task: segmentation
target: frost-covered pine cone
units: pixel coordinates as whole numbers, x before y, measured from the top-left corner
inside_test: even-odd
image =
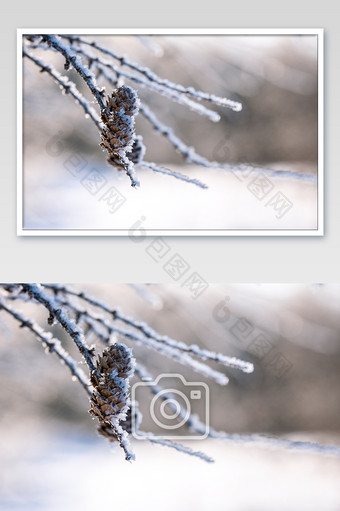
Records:
[[[132,434],[133,430],[138,430],[141,422],[141,414],[135,404],[132,410],[131,406],[127,412],[126,418],[120,422],[122,428],[127,434]],[[102,423],[98,428],[99,433],[112,441],[117,441],[117,437],[114,431],[108,426]]]
[[[109,156],[107,161],[119,170],[129,171],[129,165],[132,161],[127,154],[131,152],[135,138],[135,132],[134,128],[135,120],[134,118],[137,114],[139,109],[140,101],[135,90],[128,86],[124,85],[113,91],[111,97],[107,98],[106,106],[105,110],[101,112],[101,119],[105,125],[101,135],[101,147],[107,150]]]
[[[132,148],[131,153],[129,153],[129,159],[136,165],[142,162],[143,161],[146,149],[144,144],[143,142],[143,138],[141,135],[137,135],[134,140]]]
[[[121,444],[122,438],[122,422],[126,419],[130,404],[129,395],[129,378],[133,375],[135,362],[132,356],[131,350],[122,344],[116,343],[105,350],[98,357],[96,365],[96,369],[91,376],[91,382],[94,388],[93,395],[91,399],[91,406],[90,413],[99,419],[99,423],[98,432],[111,440],[118,440]]]

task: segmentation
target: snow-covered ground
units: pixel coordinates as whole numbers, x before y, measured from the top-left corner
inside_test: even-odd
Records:
[[[338,511],[340,507],[340,492],[339,488],[340,460],[319,455],[282,451],[264,450],[257,447],[243,447],[214,441],[192,442],[191,447],[203,450],[215,459],[215,464],[207,463],[169,449],[140,442],[133,444],[137,459],[133,464],[124,461],[122,453],[118,448],[112,452],[107,442],[90,435],[62,432],[41,431],[38,424],[31,427],[15,424],[1,439],[1,465],[0,510],[49,511],[131,510],[146,511],[154,510],[171,511],[249,511]]]
[[[190,166],[180,167],[168,165],[173,171],[182,172],[207,184],[210,188],[205,190],[176,179],[144,170],[137,172],[142,186],[138,189],[132,189],[127,176],[107,167],[89,163],[78,173],[75,169],[76,162],[64,164],[67,155],[60,158],[41,157],[37,160],[29,160],[24,169],[24,229],[116,229],[128,230],[141,221],[144,229],[228,229],[232,230],[247,229],[317,229],[317,183],[272,177],[266,181],[261,180],[261,172],[255,171],[249,175],[236,175],[227,172]],[[289,167],[278,164],[279,169]]]

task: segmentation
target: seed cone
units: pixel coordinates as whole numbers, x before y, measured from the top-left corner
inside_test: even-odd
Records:
[[[133,412],[131,407],[128,409],[127,414],[125,419],[120,422],[122,428],[127,434],[132,434],[133,430],[139,431],[138,430],[141,420],[141,414],[134,403]],[[108,438],[112,441],[116,441],[117,438],[111,428],[103,424],[99,426],[98,431],[104,436]]]
[[[100,146],[108,151],[108,163],[114,166],[119,170],[124,170],[130,177],[133,172],[133,163],[127,154],[131,152],[135,137],[135,132],[134,127],[135,121],[134,117],[138,113],[140,101],[135,90],[128,86],[124,85],[113,91],[111,97],[107,96],[106,106],[105,110],[101,112],[101,119],[105,125],[102,132]]]
[[[91,398],[91,404],[90,413],[98,419],[99,423],[98,432],[107,438],[112,441],[118,441],[125,451],[127,456],[131,457],[127,448],[127,434],[122,427],[122,422],[126,420],[130,404],[129,395],[129,379],[132,375],[134,370],[134,360],[132,357],[131,350],[122,344],[117,343],[104,350],[102,355],[98,356],[96,364],[96,369],[91,376],[91,382],[94,388],[93,394]]]
[[[143,139],[141,135],[138,135],[134,140],[131,152],[129,155],[129,159],[136,165],[142,162],[143,160],[146,149],[144,143],[143,144]]]

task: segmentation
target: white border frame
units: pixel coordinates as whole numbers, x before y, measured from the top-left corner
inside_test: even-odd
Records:
[[[22,160],[23,156],[22,115],[23,98],[22,77],[22,35],[27,34],[55,34],[60,33],[67,34],[110,35],[132,35],[136,34],[175,35],[316,35],[318,40],[318,158],[317,229],[276,230],[270,229],[239,230],[225,229],[208,230],[204,229],[200,230],[156,230],[150,229],[145,231],[146,236],[207,236],[211,237],[268,236],[324,236],[324,230],[324,30],[319,28],[287,29],[182,29],[175,28],[163,29],[148,28],[112,29],[73,29],[69,28],[53,29],[31,28],[27,29],[17,29],[17,236],[105,236],[124,237],[129,235],[129,230],[113,230],[108,229],[98,230],[79,230],[67,229],[61,230],[23,229],[23,169]]]

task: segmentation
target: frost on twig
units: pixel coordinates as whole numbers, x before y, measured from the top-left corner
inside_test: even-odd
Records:
[[[75,52],[87,58],[93,67],[94,63],[101,74],[102,73],[108,80],[109,76],[107,72],[108,70],[114,73],[115,76],[122,77],[138,84],[144,88],[148,88],[169,99],[182,105],[187,107],[198,114],[206,117],[213,122],[218,122],[221,118],[218,113],[193,100],[186,95],[180,94],[171,88],[167,88],[152,81],[148,81],[135,74],[126,71],[116,66],[111,62],[104,61],[103,59],[91,55],[83,49],[71,46],[71,49]],[[109,80],[110,82],[112,79],[112,75]]]
[[[97,128],[101,131],[102,128],[100,120],[97,114],[83,95],[79,91],[76,86],[74,82],[70,81],[67,77],[62,75],[56,70],[52,66],[45,64],[42,60],[37,58],[24,49],[23,52],[23,56],[26,57],[33,62],[40,68],[41,72],[45,72],[49,74],[59,85],[64,92],[71,95],[82,107],[86,115],[90,117],[95,124]]]
[[[207,350],[202,349],[195,345],[189,345],[166,336],[160,335],[145,323],[130,318],[118,310],[109,308],[106,304],[93,298],[86,293],[74,291],[70,287],[46,284],[46,287],[51,288],[57,294],[64,294],[77,297],[93,306],[98,308],[113,317],[140,332],[138,333],[121,327],[114,324],[90,311],[84,309],[73,303],[68,306],[83,317],[90,318],[92,327],[94,327],[93,322],[98,323],[108,330],[109,335],[106,339],[112,334],[117,334],[121,336],[155,351],[191,368],[195,371],[223,385],[228,384],[228,379],[225,374],[210,367],[204,361],[210,360],[216,363],[235,368],[247,373],[251,373],[254,369],[253,364],[233,357],[230,357]],[[194,359],[193,356],[194,356],[201,360]]]
[[[48,295],[43,290],[42,286],[30,284],[21,284],[23,291],[27,293],[30,297],[43,305],[48,310],[49,314],[48,323],[52,324],[56,321],[60,324],[71,337],[74,342],[83,356],[90,370],[94,371],[94,365],[92,359],[93,354],[92,353],[87,346],[83,332],[78,328],[74,321],[70,320],[65,309],[60,309]]]
[[[252,373],[254,369],[253,364],[236,358],[237,357],[230,357],[207,350],[199,348],[197,345],[187,345],[186,343],[178,341],[167,336],[158,334],[158,333],[144,322],[138,321],[128,317],[119,311],[115,311],[116,318],[133,327],[142,332],[145,336],[158,342],[159,343],[196,356],[204,360],[211,360],[220,364],[242,370],[244,373]]]
[[[197,179],[191,178],[185,175],[180,173],[164,167],[160,167],[160,166],[152,162],[148,162],[142,161],[138,166],[148,168],[154,172],[163,174],[168,175],[185,182],[193,184],[199,187],[199,188],[206,189],[208,188],[208,186]]]
[[[80,57],[76,55],[55,36],[46,34],[41,36],[43,41],[44,41],[50,46],[63,55],[66,61],[65,67],[67,70],[72,66],[88,86],[91,92],[95,98],[102,112],[105,107],[103,102],[104,90],[98,88],[94,74],[85,66],[83,65]]]
[[[129,287],[135,291],[140,298],[148,304],[151,305],[152,308],[156,310],[160,310],[161,309],[163,305],[163,301],[160,296],[159,296],[151,290],[149,289],[147,284],[137,284],[131,283],[130,282]]]
[[[289,178],[309,182],[314,182],[317,180],[316,176],[309,174],[304,174],[297,172],[264,168],[247,164],[232,164],[220,163],[215,161],[211,161],[197,153],[194,147],[189,146],[175,134],[174,130],[161,121],[147,104],[141,102],[140,109],[140,113],[152,126],[154,130],[166,138],[169,142],[187,161],[206,168],[227,171],[242,175],[242,173],[248,173],[254,171],[260,172],[270,177]]]
[[[208,433],[208,437],[210,438],[244,446],[253,445],[261,448],[265,447],[271,449],[278,450],[301,451],[328,456],[340,457],[340,446],[322,444],[315,442],[292,440],[280,437],[271,436],[260,434],[246,434],[228,433],[224,431],[216,431],[213,427],[209,426],[208,432],[206,424],[202,422],[196,414],[191,414],[187,417],[187,411],[179,403],[175,404],[174,397],[171,393],[165,391],[163,387],[151,383],[154,379],[144,366],[139,363],[136,365],[135,372],[140,380],[149,382],[148,387],[154,396],[158,395],[160,400],[167,401],[167,406],[177,413],[179,418],[188,417],[187,418],[186,425],[190,430],[199,434],[203,434]],[[150,433],[145,433],[150,442],[166,445],[166,443],[155,439]],[[181,444],[178,444],[178,450],[183,450]],[[167,446],[174,447],[172,444]],[[197,455],[195,452],[190,454]]]
[[[75,42],[81,45],[86,45],[98,50],[102,53],[118,60],[121,66],[125,66],[145,76],[148,81],[156,83],[167,88],[192,97],[199,100],[203,100],[229,108],[235,111],[242,111],[242,103],[226,98],[219,97],[213,94],[208,93],[196,90],[194,87],[185,87],[181,85],[162,78],[148,68],[131,61],[126,56],[122,57],[112,50],[104,47],[93,41],[88,41],[78,36],[64,35],[60,36],[66,38],[71,42]]]
[[[131,350],[122,344],[117,343],[103,351],[102,355],[98,356],[95,370],[91,375],[91,380],[94,390],[91,400],[91,406],[90,413],[99,419],[99,433],[109,439],[118,441],[120,445],[123,449],[127,460],[134,459],[134,455],[130,451],[127,431],[122,428],[121,421],[126,420],[130,403],[129,396],[129,379],[133,375],[134,369],[134,360],[132,356]]]
[[[59,358],[70,370],[72,374],[80,383],[88,394],[91,396],[92,394],[90,383],[84,372],[78,367],[77,363],[62,346],[60,341],[54,338],[50,332],[46,332],[36,323],[31,319],[27,318],[7,304],[0,298],[0,310],[3,309],[17,321],[19,322],[21,328],[26,328],[34,334],[51,353],[55,353]]]
[[[197,457],[206,462],[210,463],[214,462],[214,459],[208,456],[204,453],[200,451],[195,451],[187,446],[170,440],[169,439],[165,439],[154,437],[149,437],[151,433],[146,433],[151,443],[157,444],[172,448],[180,452],[193,456]]]
[[[194,371],[216,382],[221,385],[226,385],[230,379],[222,372],[215,370],[202,361],[194,359],[189,353],[185,353],[176,347],[157,342],[155,338],[145,336],[117,325],[97,314],[80,307],[73,303],[71,304],[56,297],[56,301],[63,307],[67,307],[80,317],[96,334],[105,344],[109,343],[112,336],[116,335],[155,351],[162,355],[172,359],[177,362],[190,368]],[[242,362],[246,368],[248,363],[251,366],[253,365],[246,362],[240,361],[239,367],[236,365],[238,359],[234,359],[236,368],[244,370]],[[218,354],[214,354],[214,362],[218,361]],[[107,332],[106,334],[97,328],[100,327]],[[199,358],[208,359],[201,357],[196,353]],[[121,320],[118,316],[116,319]]]

